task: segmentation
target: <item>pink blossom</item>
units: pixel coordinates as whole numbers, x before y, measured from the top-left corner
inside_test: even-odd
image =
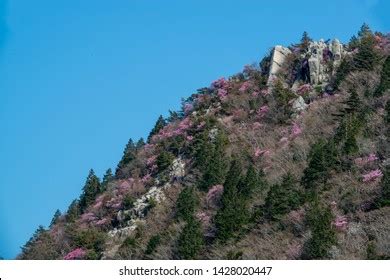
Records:
[[[79,260],[84,258],[86,254],[86,252],[85,250],[81,248],[77,248],[69,253],[64,257],[64,260]]]
[[[301,85],[297,90],[297,93],[303,95],[308,93],[312,91],[313,89],[311,85],[309,84],[305,84]]]
[[[217,207],[221,198],[224,189],[223,185],[216,185],[212,187],[211,187],[206,196],[206,200],[208,205],[211,207]]]
[[[355,160],[355,164],[361,167],[366,165],[377,160],[378,160],[378,158],[374,153],[370,153],[368,156],[364,157],[356,158]]]
[[[258,148],[256,148],[254,154],[254,155],[256,158],[261,156],[265,157],[270,155],[271,152],[268,150],[262,150]]]
[[[259,91],[253,91],[252,94],[253,97],[257,97],[259,95]]]
[[[95,225],[99,226],[106,225],[110,222],[107,218],[102,218],[104,219],[101,219],[95,222]]]
[[[261,106],[257,111],[257,113],[260,117],[264,117],[269,111],[269,107],[266,105]]]
[[[185,138],[189,141],[192,141],[194,137],[192,136],[188,136]]]
[[[144,183],[148,183],[152,178],[150,173],[147,173],[146,175],[142,177],[141,182]]]
[[[239,89],[239,90],[241,93],[246,91],[251,87],[251,83],[249,81],[245,81],[241,86]]]
[[[302,130],[300,126],[295,121],[292,126],[291,133],[291,137],[294,138],[298,136],[302,133]]]
[[[206,124],[205,120],[204,122],[203,120],[201,123],[197,125],[197,129],[199,130],[203,128]]]
[[[228,93],[226,89],[221,88],[217,90],[217,94],[221,101],[225,101],[227,98]]]
[[[95,210],[100,209],[102,207],[103,203],[102,201],[99,201],[95,203],[92,208]]]
[[[216,89],[223,88],[227,88],[228,86],[228,81],[223,77],[211,83],[212,88]]]
[[[345,230],[347,228],[348,222],[347,218],[344,216],[342,216],[338,215],[333,222],[333,225],[337,228],[335,229],[341,230]]]
[[[363,175],[363,182],[369,182],[374,181],[382,177],[383,175],[382,171],[378,169],[374,170],[373,170]]]
[[[146,162],[147,166],[151,166],[154,165],[157,159],[157,156],[155,155],[151,156],[153,157],[148,158]]]
[[[90,212],[88,212],[81,215],[81,222],[84,223],[88,223],[93,222],[97,220],[97,218],[94,213]]]
[[[203,229],[208,229],[211,223],[212,218],[210,214],[206,212],[198,212],[197,214],[196,212],[196,217],[201,223]]]
[[[267,89],[263,89],[259,92],[264,96],[270,95],[269,94],[269,90]]]
[[[187,116],[189,114],[193,111],[194,107],[193,104],[189,103],[185,103],[184,108],[184,112]]]
[[[254,122],[253,125],[253,129],[258,129],[262,127],[262,124],[259,122]]]

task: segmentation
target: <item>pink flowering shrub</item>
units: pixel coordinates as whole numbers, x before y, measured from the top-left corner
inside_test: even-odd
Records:
[[[224,189],[225,188],[221,185],[216,185],[212,187],[211,187],[206,196],[206,201],[208,206],[213,208],[218,206]]]
[[[197,214],[196,212],[196,217],[200,222],[204,230],[208,228],[210,226],[212,218],[210,214],[206,212],[198,212]]]
[[[246,81],[240,86],[239,91],[240,92],[242,93],[248,91],[251,87],[252,86],[250,81]]]
[[[309,84],[305,84],[301,85],[297,90],[297,93],[301,95],[303,95],[307,94],[313,90],[312,86]]]
[[[269,107],[266,105],[261,106],[257,111],[257,115],[260,117],[262,117],[266,116],[269,111]]]
[[[228,82],[224,77],[223,77],[211,83],[212,88],[216,89],[223,88],[227,88],[229,83]]]
[[[222,88],[221,88],[217,90],[217,95],[221,101],[225,101],[227,98],[228,93],[226,89]]]
[[[268,93],[270,93],[268,89],[263,89],[260,91],[261,95],[266,96],[270,94]]]
[[[269,156],[271,152],[269,150],[265,149],[266,150],[261,150],[260,148],[256,148],[254,153],[254,157],[257,158],[261,156],[264,157]]]
[[[370,163],[374,162],[378,160],[378,157],[373,153],[372,153],[365,157],[360,157],[355,159],[355,164],[360,167],[362,167]]]
[[[86,252],[85,250],[81,248],[77,248],[69,253],[64,257],[64,260],[79,260],[84,259],[85,255],[86,257]]]
[[[291,138],[294,138],[298,136],[302,133],[302,130],[300,126],[295,122],[294,122],[291,129],[291,135],[290,133]]]
[[[346,229],[348,225],[348,221],[346,217],[345,216],[337,215],[335,219],[332,224],[333,224],[336,229],[341,230],[346,230]]]
[[[383,175],[382,171],[378,169],[374,170],[373,170],[363,175],[363,182],[369,182],[376,181],[376,180],[381,178]]]
[[[146,175],[141,178],[141,182],[145,184],[149,183],[150,181],[151,183],[152,177],[150,173],[147,173]]]
[[[252,92],[252,96],[255,97],[259,96],[260,92],[256,90]]]
[[[293,242],[295,243],[289,245],[287,248],[286,254],[288,259],[299,259],[300,255],[301,256],[303,249],[303,244],[300,244],[296,242]]]
[[[253,125],[253,129],[260,129],[262,126],[263,125],[259,122],[254,122]]]
[[[163,128],[160,130],[158,134],[152,137],[152,141],[162,140],[173,137],[181,135],[185,135],[188,129],[192,127],[192,123],[191,118],[187,117],[182,120],[178,122],[168,124]]]
[[[194,137],[192,136],[187,136],[186,139],[188,141],[192,141]]]
[[[194,109],[194,108],[193,104],[189,103],[185,103],[183,107],[184,107],[183,110],[185,114],[186,115],[190,114]]]

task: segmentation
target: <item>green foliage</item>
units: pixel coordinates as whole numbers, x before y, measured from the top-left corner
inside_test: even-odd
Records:
[[[66,214],[66,218],[67,222],[73,222],[80,216],[81,212],[79,200],[73,200],[68,209]]]
[[[175,158],[173,154],[164,150],[164,151],[161,152],[157,158],[156,163],[158,167],[159,172],[160,172],[164,171],[170,167],[174,159]]]
[[[132,194],[127,194],[124,196],[123,203],[123,208],[126,209],[130,209],[134,206],[135,200],[135,199]]]
[[[358,48],[358,53],[354,56],[353,61],[355,71],[356,70],[365,70],[369,71],[373,70],[379,59],[379,55],[378,55],[376,50],[375,49],[375,38],[372,33],[367,33],[360,38],[360,40]]]
[[[226,258],[228,260],[241,260],[243,255],[243,252],[241,251],[232,251],[232,250],[227,253]]]
[[[99,257],[104,248],[104,246],[106,239],[106,234],[94,228],[90,228],[88,229],[87,229],[76,232],[74,239],[74,241],[76,245],[76,247],[84,248],[94,252],[96,254],[93,254]]]
[[[123,175],[121,172],[122,169],[129,163],[135,159],[136,155],[136,150],[137,150],[136,146],[131,138],[130,138],[124,150],[122,158],[118,164],[116,171],[116,176],[119,177],[123,177]]]
[[[158,134],[161,129],[167,124],[165,120],[161,114],[156,122],[154,127],[151,131],[147,139],[147,141],[149,144],[151,140],[154,135]]]
[[[386,90],[390,89],[390,56],[388,56],[385,61],[383,66],[381,74],[381,78],[380,83],[377,89],[376,88],[375,96],[381,96]]]
[[[381,205],[384,206],[390,206],[390,165],[386,166],[384,172],[384,176],[382,177],[381,186]]]
[[[328,252],[332,245],[336,244],[336,234],[332,226],[333,216],[332,212],[330,208],[321,207],[317,201],[312,205],[310,212],[308,213],[307,220],[308,225],[311,230],[311,237],[305,244],[302,256],[303,259],[325,259],[329,257]]]
[[[217,231],[217,239],[223,243],[240,233],[243,227],[248,221],[248,213],[246,205],[246,200],[240,195],[238,187],[240,183],[241,175],[242,172],[240,163],[234,160],[231,165],[224,184],[224,191],[222,197],[222,207],[217,213],[215,220]]]
[[[258,188],[263,188],[265,183],[264,181],[255,169],[253,165],[250,165],[247,171],[245,178],[241,180],[240,184],[239,185],[239,192],[241,196],[245,199],[250,199],[251,196],[254,191]]]
[[[49,260],[58,259],[61,255],[61,251],[55,242],[48,230],[45,230],[43,226],[39,226],[33,235],[25,245],[21,247],[22,253],[18,257],[18,259],[27,260]]]
[[[152,236],[149,241],[147,245],[147,247],[145,253],[149,255],[150,253],[151,255],[160,244],[161,242],[161,238],[159,234]]]
[[[265,201],[264,211],[265,209],[265,215],[268,219],[275,220],[279,220],[283,216],[293,210],[297,209],[302,203],[302,194],[299,192],[297,184],[291,174],[288,174],[283,177],[281,184],[276,184],[271,187]]]
[[[186,224],[183,229],[179,237],[178,242],[178,252],[181,259],[195,259],[204,245],[203,235],[200,223],[194,219],[190,219]]]
[[[206,191],[212,186],[222,184],[224,180],[227,168],[227,164],[225,154],[225,148],[227,141],[226,135],[220,131],[216,136],[214,145],[213,150],[206,165],[205,171],[202,179],[199,185],[199,189]]]
[[[351,60],[347,57],[347,58],[344,57],[341,61],[341,62],[339,66],[336,71],[336,73],[333,79],[333,84],[336,89],[340,86],[341,83],[346,77],[353,69],[353,65]]]
[[[61,214],[62,215],[60,210],[58,209],[57,209],[51,221],[50,226],[51,227],[57,223],[59,218],[60,218]]]
[[[309,47],[310,43],[312,40],[309,36],[307,32],[305,31],[304,31],[301,39],[300,44],[301,53],[303,53],[307,51]]]
[[[83,192],[80,198],[80,208],[82,213],[87,207],[93,203],[95,199],[100,192],[101,188],[99,179],[95,174],[93,170],[94,169],[91,169],[88,176],[85,184],[83,188]]]
[[[335,147],[333,142],[326,143],[325,141],[321,140],[313,145],[309,154],[309,162],[308,166],[304,171],[304,173],[301,182],[304,187],[308,189],[315,189],[318,184],[325,184],[328,178],[331,168],[335,165],[336,159],[336,154]]]
[[[134,255],[136,253],[137,245],[137,241],[134,237],[128,236],[123,242],[119,248],[117,254],[121,259],[131,259]]]
[[[105,175],[104,174],[103,179],[101,184],[101,188],[100,192],[102,192],[106,191],[108,183],[114,179],[114,176],[113,176],[111,168],[109,168],[108,170],[107,168]]]
[[[212,157],[214,150],[214,149],[213,145],[208,136],[209,131],[207,130],[202,131],[204,132],[198,133],[196,134],[193,142],[194,156],[194,164],[200,171],[205,172],[208,166],[210,158]]]
[[[185,221],[188,221],[192,219],[194,215],[196,207],[197,207],[199,203],[198,198],[195,193],[195,191],[193,187],[185,187],[181,192],[177,200],[176,209],[176,217]]]

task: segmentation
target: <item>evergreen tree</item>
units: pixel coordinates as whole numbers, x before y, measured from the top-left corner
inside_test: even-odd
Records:
[[[149,144],[151,140],[154,135],[158,134],[161,129],[167,124],[165,120],[161,114],[156,122],[154,127],[151,131],[147,139],[147,141]]]
[[[301,205],[302,200],[301,198],[302,196],[298,189],[296,182],[290,173],[283,177],[281,184],[276,184],[271,187],[265,201],[265,213],[267,218],[273,220],[278,220],[284,215],[297,208]]]
[[[384,172],[384,176],[382,177],[381,188],[381,202],[382,206],[390,206],[390,165],[388,165],[387,167],[386,165]]]
[[[183,229],[179,237],[178,242],[178,252],[181,259],[195,259],[204,245],[203,235],[200,223],[194,219],[190,219],[186,224]]]
[[[103,179],[101,184],[101,188],[100,192],[102,192],[106,191],[108,183],[114,179],[114,176],[113,176],[111,168],[109,168],[108,170],[107,168],[105,175],[104,174]]]
[[[80,216],[81,212],[79,200],[73,200],[68,209],[66,214],[66,218],[67,222],[73,222]]]
[[[390,100],[388,101],[387,102],[385,106],[385,115],[384,119],[386,124],[389,125],[390,125]]]
[[[320,207],[318,201],[315,201],[308,215],[307,221],[308,225],[311,230],[311,235],[310,239],[306,242],[302,256],[303,259],[325,259],[329,257],[328,252],[332,245],[336,244],[336,235],[334,230],[332,227],[333,215],[331,209],[327,208]]]
[[[171,165],[174,159],[174,155],[171,153],[164,150],[157,156],[156,163],[158,167],[159,172],[161,172],[169,168]]]
[[[368,36],[372,36],[373,34],[371,30],[371,29],[367,23],[363,23],[363,24],[360,29],[358,33],[359,38],[361,39]]]
[[[246,207],[246,201],[239,195],[238,188],[238,184],[240,183],[241,175],[241,167],[238,161],[233,161],[231,165],[224,184],[224,191],[222,197],[222,207],[218,212],[216,216],[217,239],[221,242],[225,242],[229,239],[240,233],[242,228],[246,223],[248,219],[248,215]]]
[[[309,36],[307,32],[305,31],[304,30],[300,43],[300,48],[302,53],[306,52],[308,50],[310,43],[312,40]]]
[[[335,88],[337,89],[340,85],[341,83],[346,77],[353,69],[353,64],[351,60],[347,57],[343,57],[339,66],[336,71],[335,77],[333,79],[333,83]]]
[[[178,219],[181,219],[185,221],[188,221],[192,219],[195,213],[195,210],[199,202],[194,189],[193,187],[186,187],[180,193],[178,198],[176,207],[177,211],[176,215]]]
[[[59,218],[60,218],[61,214],[62,215],[60,210],[58,209],[57,209],[51,221],[50,226],[51,227],[57,223]]]
[[[362,111],[362,102],[358,94],[357,94],[356,90],[352,90],[350,95],[346,102],[344,103],[346,106],[343,111],[346,114],[353,114],[358,113]]]
[[[330,169],[334,162],[335,161],[334,156],[334,152],[328,153],[331,151],[327,147],[325,142],[321,140],[315,144],[313,146],[309,154],[309,162],[308,167],[304,170],[304,174],[302,178],[301,182],[304,187],[309,189],[309,188],[313,189],[318,183],[322,184],[326,183]]]
[[[239,185],[239,192],[241,196],[245,199],[249,199],[254,190],[258,187],[261,187],[263,184],[258,173],[255,169],[253,165],[251,164],[248,169],[246,174],[245,179],[243,179]]]
[[[224,180],[226,172],[227,167],[225,155],[226,137],[222,132],[217,134],[212,155],[209,159],[202,179],[199,186],[200,189],[206,191],[212,186],[222,184]]]
[[[195,165],[201,172],[205,172],[206,171],[214,151],[214,149],[213,145],[208,136],[209,131],[207,130],[206,130],[201,133],[196,134],[193,142],[194,152]]]
[[[80,198],[80,207],[82,212],[90,205],[93,203],[96,197],[100,192],[101,188],[99,179],[95,174],[93,170],[94,169],[91,169],[88,176],[85,184],[83,188],[83,192]]]
[[[136,145],[136,149],[138,150],[142,148],[145,144],[145,142],[143,138],[142,137],[137,141]]]
[[[379,85],[375,93],[375,96],[381,96],[386,90],[390,89],[390,56],[388,56],[385,61],[381,72],[381,80]]]
[[[371,71],[374,67],[377,62],[379,57],[375,49],[375,39],[372,33],[366,33],[366,35],[363,35],[360,40],[358,48],[358,52],[354,57],[353,62],[354,60],[354,68],[357,70],[366,70]]]
[[[115,173],[117,177],[122,177],[121,170],[123,168],[129,163],[135,159],[136,151],[137,150],[136,146],[131,138],[130,138],[124,150],[122,158],[118,164],[116,171],[116,173]]]
[[[147,247],[145,253],[146,254],[148,255],[153,253],[158,246],[160,245],[161,241],[161,237],[158,233],[157,235],[152,236],[149,241],[147,245]]]

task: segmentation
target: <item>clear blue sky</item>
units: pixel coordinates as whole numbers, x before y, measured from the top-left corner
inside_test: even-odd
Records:
[[[195,0],[191,1],[81,0],[54,1],[50,0],[0,0],[0,250],[0,256],[13,259],[19,251],[19,247],[26,242],[39,224],[47,226],[56,209],[65,210],[70,202],[79,195],[89,169],[93,167],[99,176],[109,167],[114,169],[129,138],[145,137],[160,113],[166,114],[169,109],[179,109],[180,97],[185,97],[219,77],[237,73],[246,64],[258,61],[275,44],[287,44],[297,41],[305,29],[315,39],[336,37],[344,41],[349,39],[365,21],[375,30],[389,31],[388,1],[349,0],[345,1],[213,1]]]

